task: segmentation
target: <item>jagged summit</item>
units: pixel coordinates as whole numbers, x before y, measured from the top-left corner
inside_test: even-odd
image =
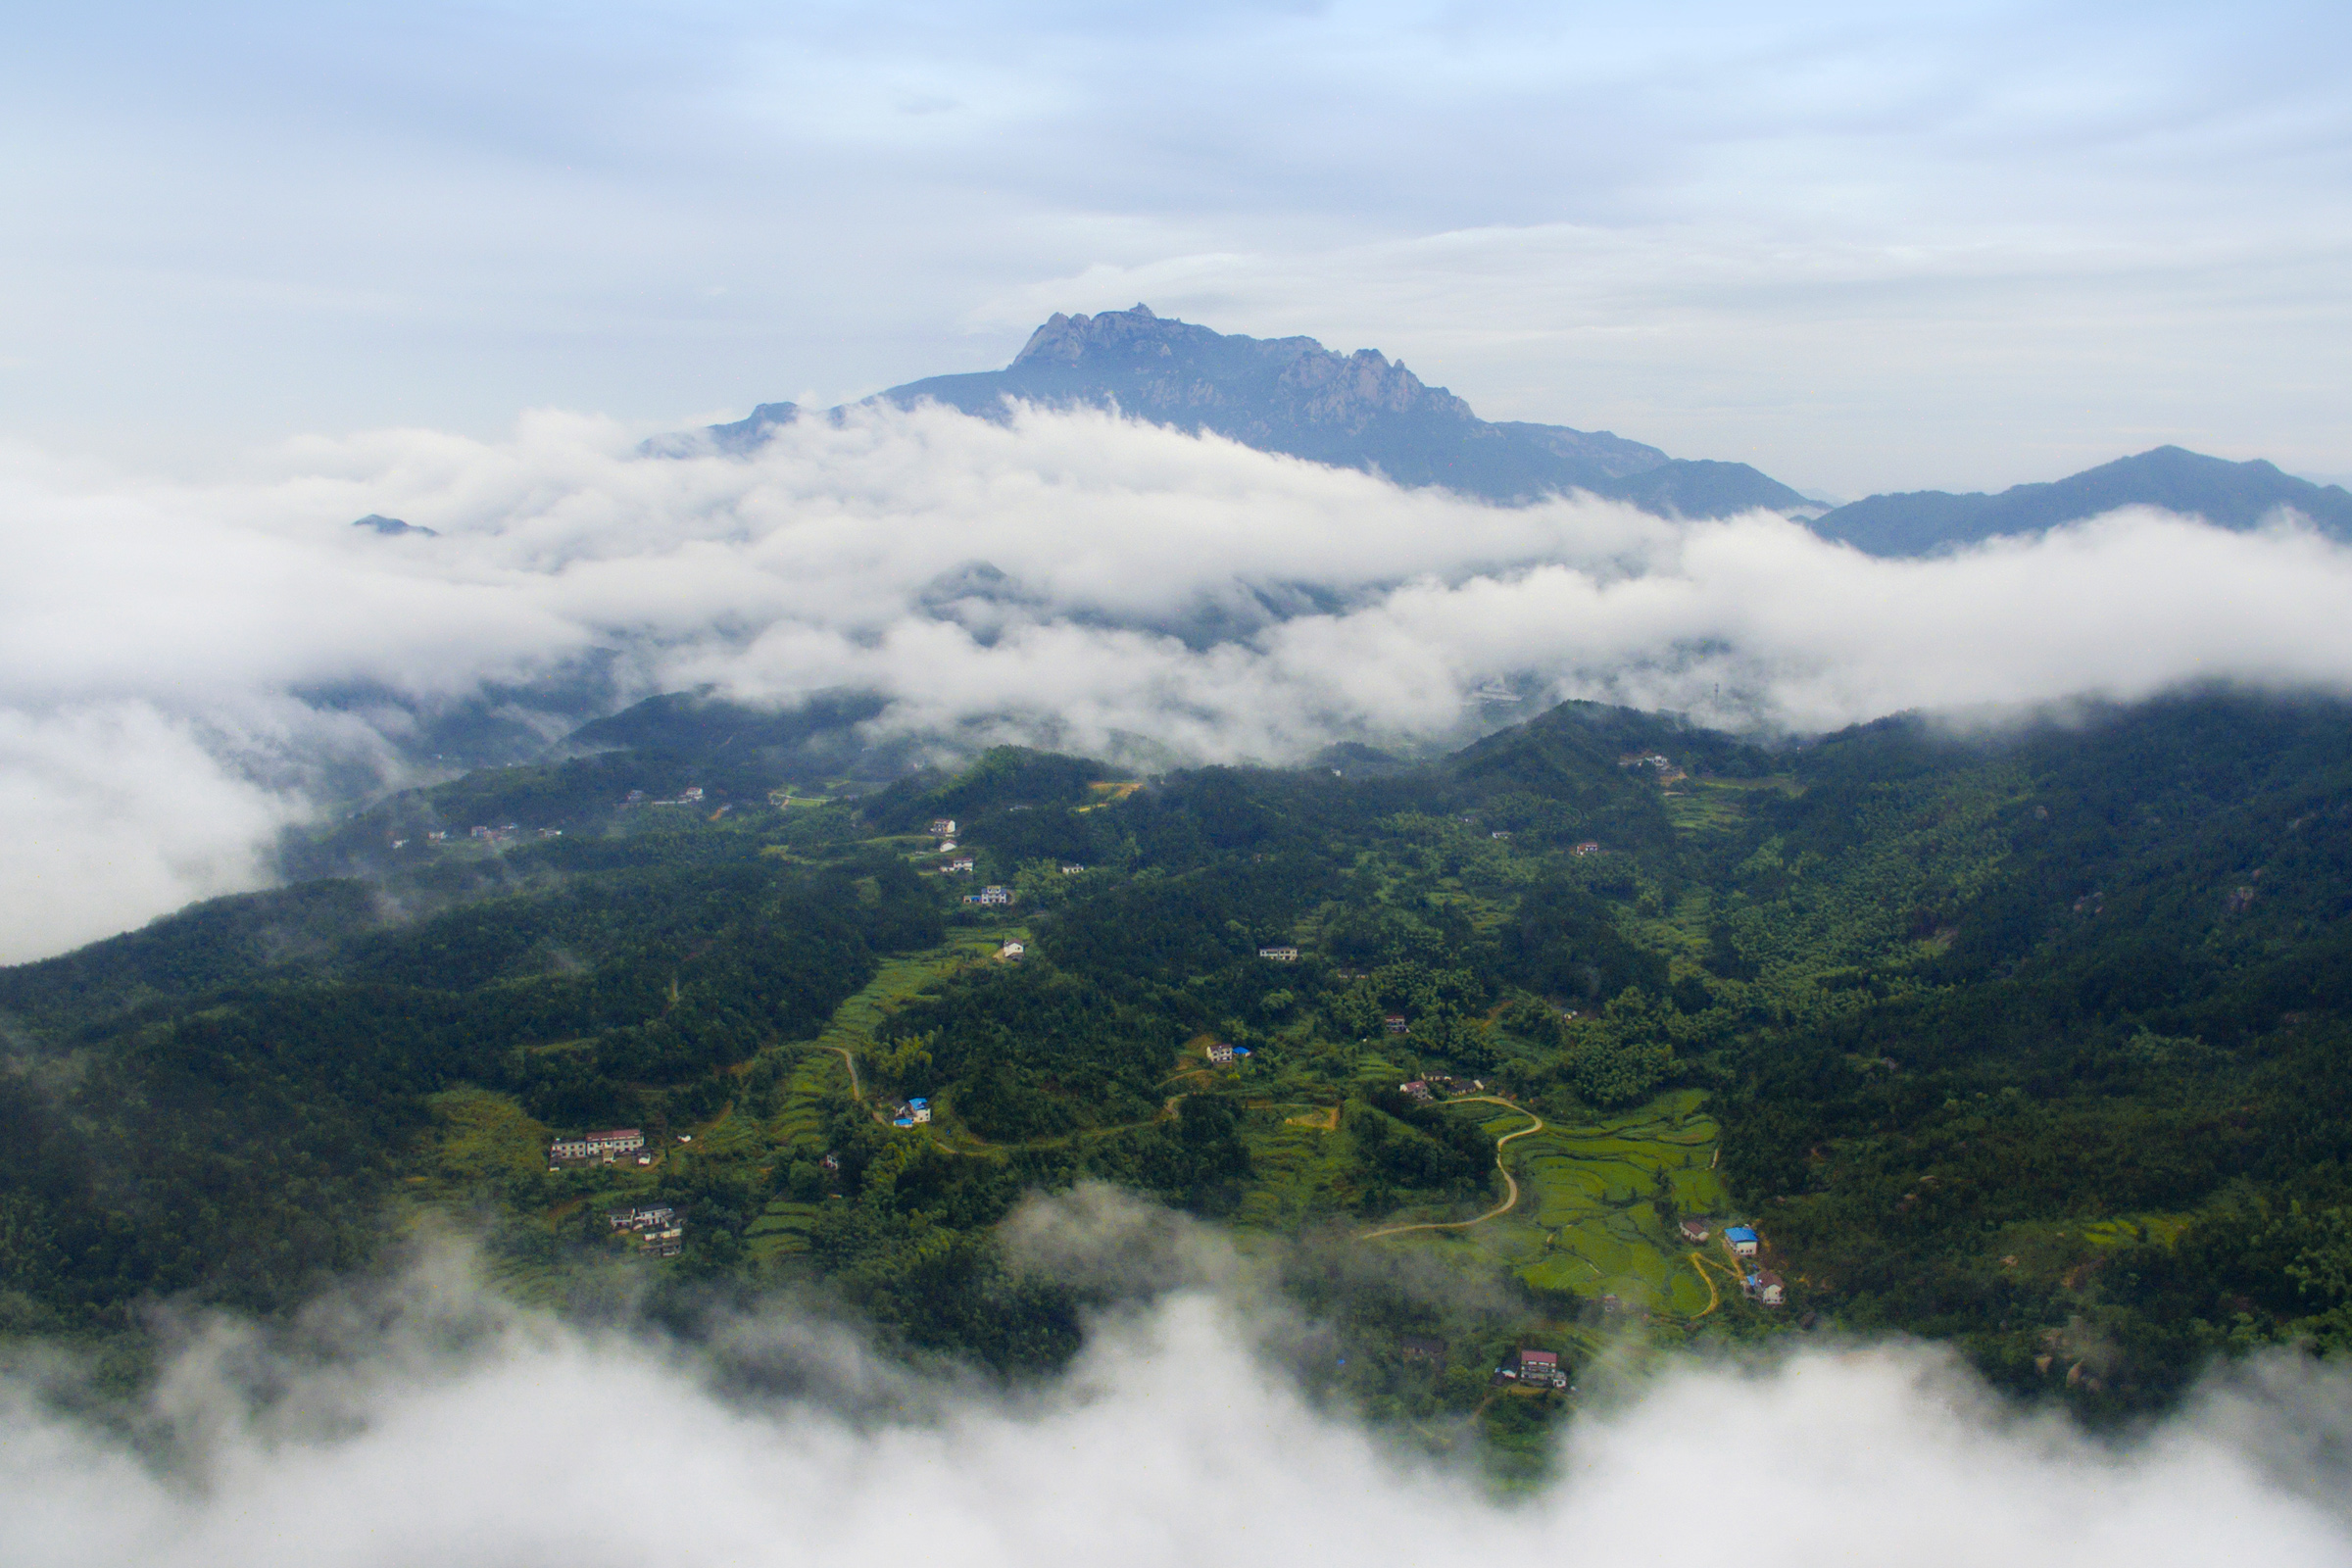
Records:
[[[1466,403],[1444,388],[1430,388],[1403,366],[1369,348],[1339,355],[1304,335],[1267,340],[1219,333],[1179,319],[1160,318],[1141,303],[1130,310],[1072,316],[1057,313],[1035,331],[1004,374],[1053,375],[1061,372],[1122,385],[1138,405],[1129,412],[1191,413],[1207,424],[1211,411],[1239,409],[1256,399],[1273,404],[1255,422],[1268,433],[1282,415],[1312,424],[1336,424],[1358,432],[1379,415],[1433,416],[1467,426],[1480,423]],[[1631,473],[1666,461],[1661,451],[1603,435],[1594,438],[1614,458],[1616,470]],[[902,401],[938,394],[939,383],[963,381],[964,377],[940,377],[896,389],[889,395]]]
[[[1480,419],[1465,401],[1371,348],[1343,355],[1304,335],[1262,340],[1164,318],[1140,303],[1129,310],[1050,317],[1003,370],[937,376],[892,388],[877,397],[904,407],[931,401],[986,418],[1003,418],[1012,405],[1113,408],[1130,416],[1338,466],[1375,471],[1406,486],[1440,485],[1488,500],[1512,503],[1577,490],[1616,497],[1660,513],[1708,517],[1755,508],[1813,511],[1803,497],[1744,465],[1671,460],[1661,450],[1606,432]],[[790,404],[762,405],[751,417],[708,432],[723,450],[748,451],[800,413]]]

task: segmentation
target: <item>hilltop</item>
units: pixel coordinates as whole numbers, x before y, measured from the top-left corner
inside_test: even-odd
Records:
[[[1995,494],[1927,491],[1875,495],[1829,512],[1810,524],[1821,535],[1880,557],[1915,557],[2007,535],[2032,534],[2135,504],[2199,517],[2219,527],[2244,532],[2284,511],[2295,513],[2337,540],[2352,540],[2352,495],[2338,485],[2321,486],[2285,473],[2267,461],[2235,463],[2166,445],[2051,482],[2021,484]]]
[[[1813,503],[1745,464],[1672,459],[1659,449],[1614,435],[1537,423],[1485,421],[1446,387],[1432,387],[1373,348],[1339,354],[1304,335],[1261,340],[1162,317],[1140,304],[1129,310],[1051,317],[1004,369],[930,377],[888,389],[877,398],[902,407],[933,402],[985,418],[1003,417],[1010,401],[1053,407],[1116,408],[1130,416],[1342,467],[1376,471],[1405,486],[1440,486],[1493,502],[1519,503],[1576,490],[1615,498],[1662,514],[1710,517],[1755,509],[1811,512]],[[782,402],[760,406],[745,420],[710,427],[708,435],[722,451],[748,451],[804,411]]]

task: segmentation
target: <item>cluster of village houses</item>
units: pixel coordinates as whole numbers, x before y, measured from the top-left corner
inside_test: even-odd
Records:
[[[610,1212],[607,1217],[614,1234],[631,1234],[638,1237],[649,1254],[665,1257],[678,1255],[682,1249],[684,1220],[670,1204],[633,1207]]]
[[[1204,1054],[1212,1065],[1230,1066],[1252,1055],[1250,1049],[1213,1040],[1205,1045]]]
[[[1617,765],[1622,768],[1650,767],[1655,770],[1662,785],[1680,782],[1688,777],[1686,771],[1674,765],[1664,754],[1625,754],[1617,759]]]
[[[566,1163],[612,1163],[633,1156],[637,1164],[651,1164],[652,1155],[647,1152],[647,1142],[639,1128],[625,1128],[591,1133],[568,1139],[559,1138],[551,1144],[549,1155],[551,1169]]]
[[[895,1104],[890,1113],[891,1124],[896,1127],[906,1128],[931,1122],[933,1113],[927,1098],[911,1098]]]
[[[1761,1235],[1751,1226],[1736,1224],[1724,1227],[1722,1238],[1735,1256],[1742,1260],[1741,1284],[1743,1295],[1767,1307],[1778,1308],[1786,1302],[1785,1279],[1774,1270],[1743,1261],[1757,1258],[1762,1249]],[[1701,1217],[1682,1220],[1679,1229],[1684,1239],[1694,1244],[1703,1244],[1710,1236],[1709,1222]]]
[[[471,828],[467,836],[470,841],[494,846],[511,842],[523,831],[515,823],[508,823],[501,826],[476,825]],[[447,830],[431,830],[425,834],[426,843],[433,845],[444,845],[451,836]],[[544,840],[563,837],[563,829],[542,827],[533,831],[536,838]],[[411,841],[405,837],[390,839],[390,847],[395,850],[403,849]]]
[[[675,797],[660,799],[649,798],[647,792],[641,789],[629,791],[622,804],[626,807],[693,807],[702,805],[706,794],[700,785],[684,787]]]
[[[1546,1350],[1522,1348],[1513,1352],[1496,1368],[1494,1378],[1496,1383],[1521,1387],[1563,1390],[1569,1387],[1567,1376],[1560,1366],[1557,1352]]]
[[[1442,1093],[1450,1097],[1471,1093],[1484,1093],[1483,1080],[1470,1079],[1466,1080],[1440,1073],[1432,1073],[1398,1085],[1399,1092],[1422,1103],[1432,1103],[1436,1095]]]

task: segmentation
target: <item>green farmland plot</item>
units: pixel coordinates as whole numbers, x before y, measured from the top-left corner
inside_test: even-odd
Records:
[[[1687,1090],[1663,1095],[1641,1107],[1582,1125],[1552,1126],[1514,1140],[1503,1152],[1521,1187],[1519,1203],[1509,1212],[1466,1230],[1414,1232],[1374,1245],[1407,1245],[1452,1254],[1464,1263],[1507,1266],[1533,1287],[1590,1297],[1613,1294],[1630,1308],[1695,1317],[1708,1305],[1706,1286],[1685,1260],[1688,1250],[1659,1211],[1661,1199],[1676,1215],[1720,1215],[1727,1200],[1713,1170],[1718,1128],[1700,1109],[1702,1094]],[[1473,1102],[1456,1107],[1497,1137],[1527,1124],[1526,1114],[1499,1104]]]

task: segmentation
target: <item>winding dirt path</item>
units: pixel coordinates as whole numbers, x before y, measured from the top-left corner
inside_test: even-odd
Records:
[[[1694,1269],[1707,1287],[1709,1298],[1708,1306],[1692,1316],[1692,1322],[1713,1312],[1720,1306],[1720,1296],[1712,1274],[1704,1265],[1699,1254],[1694,1252],[1689,1255]]]
[[[1511,1141],[1544,1130],[1545,1124],[1533,1112],[1494,1096],[1475,1096],[1447,1102],[1451,1103],[1481,1102],[1497,1104],[1530,1118],[1531,1126],[1505,1135],[1496,1141],[1496,1167],[1506,1181],[1507,1197],[1498,1206],[1472,1219],[1450,1222],[1422,1222],[1386,1227],[1359,1235],[1357,1241],[1367,1241],[1409,1232],[1470,1228],[1505,1214],[1515,1207],[1520,1196],[1519,1186],[1503,1160],[1502,1148]]]

